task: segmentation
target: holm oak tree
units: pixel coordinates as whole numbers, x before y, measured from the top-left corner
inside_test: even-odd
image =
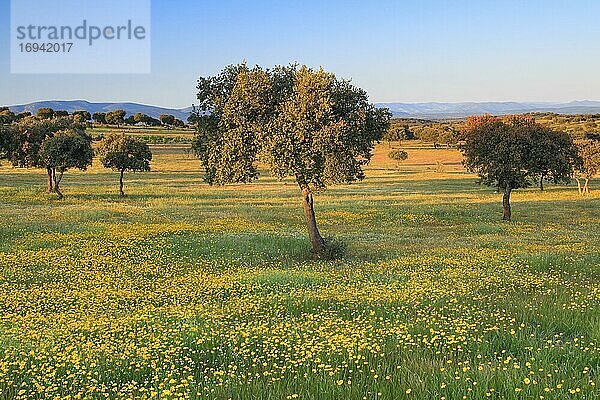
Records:
[[[193,147],[205,168],[205,179],[210,185],[238,182],[251,182],[259,177],[257,162],[264,162],[274,176],[280,179],[292,176],[300,189],[309,238],[315,255],[323,254],[325,244],[317,226],[314,208],[313,193],[331,184],[348,183],[364,178],[363,166],[370,161],[375,143],[381,140],[389,125],[390,115],[387,109],[378,109],[369,102],[365,91],[321,69],[314,70],[304,66],[279,66],[272,69],[249,68],[244,64],[228,66],[215,76],[200,78],[197,85],[199,104],[197,125],[198,131]]]
[[[129,136],[113,134],[106,137],[99,143],[97,151],[100,161],[105,168],[110,168],[120,172],[119,187],[119,192],[121,197],[125,196],[123,189],[123,176],[125,171],[130,171],[134,172],[141,171],[150,171],[150,162],[152,158],[152,154],[147,144],[140,140]]]

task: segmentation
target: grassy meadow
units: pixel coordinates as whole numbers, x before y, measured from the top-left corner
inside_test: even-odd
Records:
[[[278,182],[265,173],[255,184],[211,187],[203,183],[199,162],[182,146],[154,145],[153,172],[124,175],[126,198],[118,198],[118,174],[96,164],[86,172],[67,171],[61,185],[66,199],[45,193],[45,171],[0,168],[0,399],[62,398],[201,399],[600,399],[600,179],[592,182],[592,194],[582,198],[573,185],[515,191],[513,195],[513,223],[501,222],[501,195],[475,184],[476,178],[463,170],[458,150],[408,147],[409,159],[399,164],[387,158],[388,144],[380,144],[363,182],[327,189],[314,197],[320,231],[346,244],[346,254],[337,261],[311,260],[299,190],[292,181]]]

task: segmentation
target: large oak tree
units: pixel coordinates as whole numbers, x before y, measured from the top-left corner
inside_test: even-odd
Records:
[[[258,178],[257,162],[262,161],[268,166],[272,174],[280,179],[293,177],[300,188],[309,238],[315,255],[322,254],[325,244],[317,226],[314,209],[313,193],[331,184],[348,183],[364,178],[363,166],[369,162],[374,144],[381,139],[389,124],[390,114],[386,109],[378,109],[369,102],[365,91],[352,85],[349,81],[338,79],[334,74],[295,65],[270,69],[255,67],[251,69],[243,64],[227,66],[219,75],[199,78],[197,89],[200,105],[198,115],[198,133],[193,147],[205,168],[207,183],[220,185],[235,182],[250,182]]]

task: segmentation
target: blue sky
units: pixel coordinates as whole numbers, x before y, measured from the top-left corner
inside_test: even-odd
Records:
[[[225,65],[245,60],[250,64],[269,66],[297,61],[314,67],[322,66],[364,88],[375,102],[474,101],[543,101],[600,100],[600,2],[589,0],[506,0],[450,1],[434,0],[312,1],[254,1],[152,0],[152,73],[147,75],[11,75],[9,50],[10,26],[10,1],[0,0],[0,105],[52,99],[86,99],[92,101],[132,101],[171,107],[187,107],[195,100],[195,82],[198,76],[215,74]]]

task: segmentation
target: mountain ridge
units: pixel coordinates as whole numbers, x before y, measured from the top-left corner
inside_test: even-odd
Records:
[[[496,115],[517,114],[539,112],[550,112],[558,114],[593,114],[600,113],[600,101],[581,100],[568,102],[517,102],[513,101],[499,102],[431,102],[414,103],[388,102],[375,103],[379,107],[388,107],[395,117],[430,119],[443,119],[462,118],[473,115],[491,114]],[[139,112],[157,118],[162,114],[170,114],[185,121],[191,112],[191,107],[181,108],[170,108],[131,102],[91,102],[84,100],[47,100],[18,105],[8,106],[15,113],[27,111],[34,113],[40,108],[49,107],[58,110],[65,110],[71,112],[79,110],[85,110],[91,113],[112,111],[116,109],[124,109],[129,116]]]
[[[502,102],[464,102],[448,103],[442,102],[408,103],[395,102],[377,103],[377,106],[389,108],[393,115],[397,117],[438,119],[449,118],[462,118],[473,115],[491,114],[496,115],[517,114],[537,112],[550,112],[560,114],[589,114],[600,113],[600,101],[581,100],[583,101],[559,102],[516,102],[512,101]]]

